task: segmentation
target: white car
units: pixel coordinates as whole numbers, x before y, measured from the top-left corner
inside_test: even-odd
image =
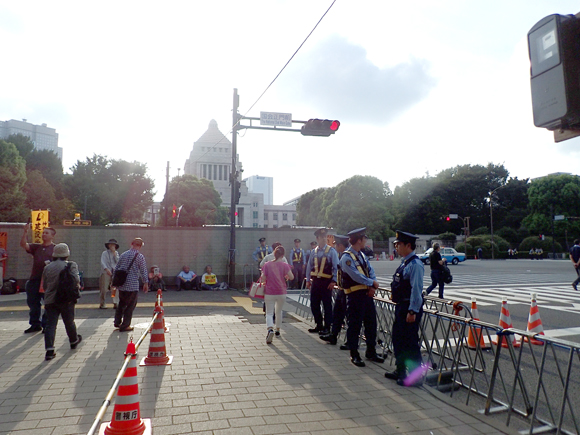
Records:
[[[448,264],[450,263],[456,266],[460,262],[466,261],[466,254],[458,252],[453,248],[441,248],[440,251],[441,257],[446,259]],[[433,248],[429,248],[425,253],[418,256],[424,264],[428,265],[430,264],[429,255],[433,252]]]

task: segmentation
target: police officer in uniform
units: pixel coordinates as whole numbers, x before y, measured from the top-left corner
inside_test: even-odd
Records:
[[[392,329],[392,339],[396,361],[396,368],[394,372],[386,372],[384,377],[395,380],[399,385],[406,386],[421,385],[423,377],[421,373],[415,370],[421,370],[422,359],[420,350],[419,331],[423,310],[423,299],[422,292],[424,272],[424,266],[415,253],[416,241],[418,237],[410,233],[397,230],[394,243],[396,251],[402,259],[401,265],[396,270],[391,284],[392,296],[392,301],[396,303],[395,312],[395,318]]]
[[[338,290],[333,309],[333,322],[330,334],[322,335],[319,337],[323,340],[333,345],[337,344],[338,336],[342,328],[346,314],[347,303],[345,294],[342,283],[342,273],[340,263],[340,259],[346,249],[349,245],[347,236],[339,235],[334,235],[334,246],[338,253],[339,257],[339,264],[337,268],[337,282]],[[346,350],[349,348],[345,345],[341,345],[341,350]]]
[[[365,232],[367,228],[359,228],[348,233],[350,246],[344,253],[340,262],[342,274],[342,282],[347,300],[347,317],[348,321],[347,338],[347,345],[350,351],[352,363],[359,367],[364,367],[365,363],[361,358],[358,351],[359,335],[363,323],[367,348],[365,356],[369,360],[380,363],[384,363],[384,358],[378,356],[375,349],[377,330],[376,310],[373,297],[379,284],[376,280],[376,275],[368,259],[362,251],[365,246],[367,238]]]
[[[271,248],[265,244],[266,239],[263,237],[259,239],[260,244],[252,254],[253,258],[258,264],[262,261],[265,256],[273,252]]]
[[[312,241],[310,244],[310,249],[305,252],[305,264],[308,265],[309,260],[312,252],[313,252],[317,245],[317,243],[316,241]]]
[[[313,233],[316,237],[318,245],[311,253],[306,271],[307,285],[311,292],[311,309],[317,327],[307,330],[311,333],[320,333],[322,336],[328,334],[332,321],[332,293],[337,281],[337,277],[338,255],[335,249],[327,244],[327,237],[328,229],[322,228]],[[324,323],[321,309],[322,303],[324,310]]]
[[[304,277],[305,267],[306,263],[304,250],[300,247],[301,240],[298,238],[294,240],[295,247],[291,250],[290,254],[292,262],[292,268],[295,278],[292,287],[295,288],[301,288]]]

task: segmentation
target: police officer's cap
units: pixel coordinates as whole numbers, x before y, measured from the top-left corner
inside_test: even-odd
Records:
[[[317,242],[316,241],[312,241],[310,244],[311,247],[313,247],[317,245]]]
[[[340,235],[334,235],[334,239],[336,243],[337,244],[341,244],[346,247],[349,245],[349,240],[348,236]]]
[[[360,228],[350,231],[348,234],[349,237],[357,237],[355,238],[361,237],[365,237],[366,235],[366,227],[362,227],[364,228]]]
[[[295,243],[299,243],[302,241],[298,238],[297,238],[295,239],[294,240]]]
[[[419,237],[411,233],[405,232],[398,230],[396,232],[396,237],[393,243],[401,242],[406,244],[407,243],[412,243],[416,241]]]
[[[320,228],[314,232],[315,237],[322,237],[326,236],[328,232],[327,228]]]
[[[262,242],[266,240],[267,239],[263,237],[259,239],[259,242]]]

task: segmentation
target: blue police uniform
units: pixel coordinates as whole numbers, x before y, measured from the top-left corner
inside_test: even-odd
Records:
[[[267,245],[263,246],[259,245],[253,253],[252,256],[254,260],[255,261],[259,263],[260,263],[265,256],[273,252],[272,248]],[[260,238],[259,242],[265,241],[265,238]]]
[[[309,332],[328,332],[332,322],[332,289],[327,289],[331,282],[337,283],[337,267],[339,262],[336,250],[332,247],[326,244],[323,246],[319,246],[315,248],[310,256],[306,272],[306,279],[312,280],[310,301],[311,305],[311,310],[317,327],[309,330]],[[324,323],[321,309],[321,303],[324,310]],[[319,230],[314,234],[318,234]]]
[[[392,293],[392,300],[396,303],[395,312],[395,318],[392,329],[392,339],[396,362],[396,369],[394,373],[385,373],[386,377],[396,379],[403,385],[407,374],[418,368],[422,363],[419,338],[419,332],[423,311],[423,298],[422,294],[424,271],[424,267],[421,261],[413,251],[403,258],[393,277],[391,285]],[[405,243],[414,242],[417,237],[411,234],[397,231],[397,241]],[[406,321],[408,313],[415,313],[415,322],[410,323]]]
[[[304,265],[306,264],[305,259],[305,254],[303,249],[294,247],[291,251],[290,254],[291,259],[295,277],[291,287],[296,288],[301,288],[304,278]],[[295,239],[295,243],[299,243],[300,241],[299,239]]]
[[[364,253],[357,251],[351,246],[346,250],[341,258],[342,281],[347,301],[347,317],[348,321],[347,338],[347,345],[351,354],[351,361],[358,366],[364,366],[358,351],[359,336],[361,328],[364,323],[364,331],[367,348],[366,358],[383,363],[383,359],[377,356],[375,348],[376,344],[377,329],[376,310],[373,297],[369,295],[369,287],[373,287],[376,275],[374,270]],[[348,236],[364,236],[365,228],[350,231]]]

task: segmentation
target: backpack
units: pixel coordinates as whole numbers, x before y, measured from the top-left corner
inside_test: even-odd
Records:
[[[15,278],[10,278],[5,281],[1,287],[0,292],[0,294],[5,295],[9,295],[18,293],[19,288],[17,284],[17,282]]]
[[[59,277],[59,282],[57,287],[56,296],[56,303],[69,303],[71,302],[76,303],[79,298],[81,297],[78,284],[75,275],[71,271],[71,264],[73,263],[67,261],[65,268],[60,272]]]

